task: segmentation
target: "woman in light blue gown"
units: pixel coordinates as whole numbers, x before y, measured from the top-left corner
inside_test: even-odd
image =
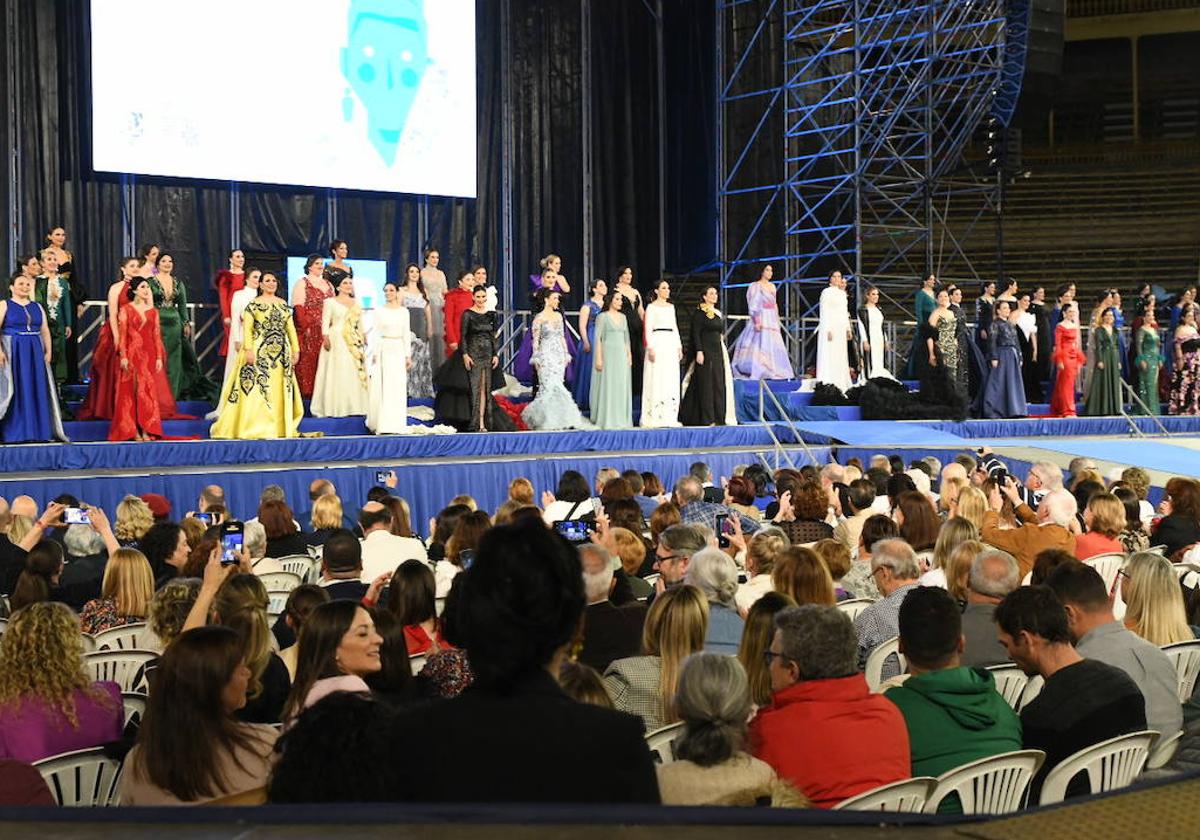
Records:
[[[628,324],[621,308],[627,304],[622,293],[615,287],[606,296],[601,314],[597,316],[593,344],[593,374],[590,397],[591,419],[596,426],[603,429],[632,428],[632,357]]]
[[[539,387],[536,397],[525,408],[522,415],[528,428],[539,430],[581,428],[588,426],[565,383],[566,372],[570,360],[562,315],[559,311],[560,293],[552,289],[541,289],[534,297],[542,309],[531,325],[532,341],[531,363],[537,370]]]

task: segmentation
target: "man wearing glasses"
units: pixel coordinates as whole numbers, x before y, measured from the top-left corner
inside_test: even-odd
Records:
[[[660,534],[653,567],[660,575],[655,585],[655,594],[660,593],[681,583],[687,571],[691,556],[707,546],[707,535],[700,529],[691,525],[680,524],[669,527]]]
[[[916,587],[921,573],[912,548],[904,540],[896,538],[877,541],[871,548],[871,575],[883,598],[866,609],[855,619],[854,626],[858,636],[858,663],[861,668],[873,650],[884,642],[898,635],[898,619],[900,607],[908,593]],[[881,673],[882,680],[886,680],[900,673],[899,659],[888,655]]]

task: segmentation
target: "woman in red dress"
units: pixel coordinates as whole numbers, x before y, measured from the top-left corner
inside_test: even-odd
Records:
[[[1080,367],[1085,363],[1086,357],[1081,348],[1077,303],[1072,302],[1063,305],[1062,318],[1055,331],[1055,343],[1052,358],[1056,371],[1056,377],[1050,407],[1052,415],[1060,417],[1076,417],[1076,381]]]
[[[146,440],[163,437],[161,418],[175,414],[175,406],[165,368],[166,355],[150,283],[144,278],[135,278],[131,283],[128,295],[132,302],[121,310],[118,316],[118,337],[116,345],[119,366],[113,416],[108,435],[109,441]]]
[[[231,324],[231,316],[232,298],[234,294],[245,286],[245,275],[244,271],[245,257],[243,251],[239,249],[233,249],[229,255],[229,268],[218,273],[216,280],[223,326],[223,334],[219,350],[221,356],[227,356]]]
[[[115,348],[118,331],[118,314],[129,304],[128,283],[135,275],[142,262],[139,257],[125,257],[120,266],[121,278],[110,286],[107,295],[107,318],[105,326],[99,330],[90,368],[90,384],[84,400],[76,415],[79,420],[111,419],[114,415],[114,400],[119,364]]]
[[[323,276],[324,260],[319,254],[312,254],[307,258],[305,275],[293,290],[292,303],[300,352],[299,360],[295,366],[295,372],[301,395],[305,399],[311,399],[314,386],[318,361],[323,344],[322,327],[323,302],[335,294],[333,287]]]

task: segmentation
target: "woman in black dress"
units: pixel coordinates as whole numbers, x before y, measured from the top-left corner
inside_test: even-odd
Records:
[[[492,392],[504,386],[504,378],[499,366],[496,313],[486,311],[487,295],[485,287],[476,287],[473,294],[473,306],[462,313],[459,347],[438,370],[434,378],[436,393],[434,409],[438,422],[453,426],[461,431],[510,431],[516,428],[492,398]]]
[[[635,348],[631,372],[634,395],[640,395],[642,390],[643,370],[643,358],[642,348],[644,347],[643,324],[645,313],[642,296],[633,282],[633,272],[631,266],[621,266],[617,272],[613,288],[624,297],[622,312],[627,322],[631,348]]]
[[[723,425],[736,422],[729,409],[732,397],[729,391],[732,379],[724,340],[725,323],[721,313],[715,307],[719,295],[715,286],[705,288],[700,307],[693,313],[690,325],[690,351],[693,355],[693,362],[680,406],[679,419],[684,426]]]

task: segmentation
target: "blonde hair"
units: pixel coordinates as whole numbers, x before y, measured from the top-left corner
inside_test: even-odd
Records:
[[[150,602],[154,595],[154,577],[149,561],[140,550],[122,547],[112,554],[106,565],[101,585],[101,597],[115,600],[117,615],[121,617],[133,617],[144,619],[148,616]]]
[[[708,626],[709,608],[706,598],[698,588],[685,584],[665,591],[655,599],[647,615],[643,630],[643,646],[645,655],[659,657],[660,664],[659,694],[663,724],[675,723],[679,719],[674,707],[674,698],[682,665],[687,656],[703,649]]]
[[[1133,554],[1125,568],[1127,576],[1122,591],[1126,606],[1124,621],[1127,628],[1151,643],[1160,646],[1193,639],[1194,635],[1187,622],[1184,602],[1177,575],[1167,559],[1155,553],[1141,552]]]
[[[783,609],[797,606],[794,600],[784,593],[767,592],[750,607],[745,619],[745,623],[737,655],[747,674],[753,703],[761,707],[771,703],[772,691],[769,669],[764,660],[764,654],[769,648],[775,632],[774,617]]]
[[[1087,509],[1091,514],[1091,519],[1089,527],[1089,532],[1098,532],[1110,538],[1116,538],[1124,530],[1126,523],[1124,504],[1111,493],[1103,492],[1092,496],[1087,505]]]
[[[30,517],[22,515],[12,515],[8,531],[9,539],[14,545],[22,541],[32,529],[34,520]]]
[[[336,494],[330,493],[321,496],[314,502],[311,517],[311,523],[314,529],[333,528],[341,528],[343,524],[344,514],[342,502]]]
[[[93,685],[83,663],[83,639],[79,619],[69,607],[57,602],[45,601],[28,605],[13,614],[5,631],[0,637],[0,706],[12,705],[25,697],[35,697],[63,715],[75,729],[79,726],[74,693],[81,690],[103,703],[107,697],[106,693]]]
[[[206,524],[193,517],[184,517],[179,524],[184,533],[188,545],[189,551],[195,548],[202,541],[207,528]]]
[[[251,672],[248,697],[253,699],[261,694],[263,687],[261,679],[270,661],[272,637],[267,615],[269,601],[264,585],[256,574],[238,573],[227,578],[218,591],[211,606],[212,614],[209,623],[227,627],[237,632],[243,643],[243,658]]]
[[[957,504],[957,516],[965,519],[975,526],[978,531],[982,528],[984,516],[988,509],[987,499],[982,490],[972,485],[964,488],[960,492]]]
[[[747,565],[752,562],[756,574],[771,574],[778,556],[789,544],[782,532],[772,530],[765,533],[757,533],[751,538],[747,547],[746,555]]]
[[[1150,476],[1145,470],[1140,467],[1128,467],[1121,474],[1121,479],[1135,494],[1139,500],[1145,500],[1151,483]]]
[[[839,580],[849,572],[851,567],[851,559],[849,550],[840,540],[828,538],[819,541],[813,546],[813,550],[823,562],[828,570],[833,581]]]
[[[197,578],[174,578],[162,586],[153,596],[149,605],[148,621],[150,628],[161,643],[164,650],[181,634],[191,608],[198,596],[201,580]]]
[[[477,502],[473,497],[467,494],[462,494],[454,497],[450,502],[448,506],[461,505],[465,505],[473,512],[478,510]]]
[[[116,522],[114,528],[114,534],[117,540],[140,540],[155,522],[151,509],[143,500],[134,495],[127,495],[116,507]]]
[[[508,487],[508,498],[524,505],[535,505],[534,492],[534,487],[532,483],[528,478],[519,477],[512,480]]]
[[[957,601],[967,601],[967,582],[972,564],[976,556],[986,548],[978,539],[971,538],[960,543],[950,552],[945,571],[948,592]]]
[[[933,551],[933,568],[947,570],[952,553],[957,546],[966,541],[977,541],[979,537],[979,529],[965,517],[957,516],[949,519],[943,524],[939,532]]]
[[[781,551],[776,560],[771,576],[774,589],[791,597],[798,605],[813,604],[832,606],[836,603],[832,577],[828,567],[816,552],[807,547],[793,545]]]
[[[647,551],[644,541],[630,530],[622,527],[616,527],[609,530],[609,536],[612,552],[619,557],[623,569],[627,575],[636,575],[640,569],[645,559]]]

